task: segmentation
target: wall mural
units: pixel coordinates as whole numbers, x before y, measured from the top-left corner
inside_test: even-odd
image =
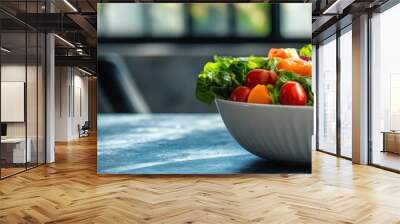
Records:
[[[99,21],[98,52],[99,71],[98,88],[98,150],[97,171],[101,174],[225,174],[248,173],[311,173],[311,141],[313,133],[313,114],[314,96],[312,88],[311,4],[222,3],[121,4],[104,3],[99,5],[98,17]]]

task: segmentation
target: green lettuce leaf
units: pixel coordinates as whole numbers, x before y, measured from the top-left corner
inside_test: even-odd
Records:
[[[304,46],[299,50],[299,56],[304,57],[306,57],[310,59],[311,61],[312,57],[312,45],[310,44],[308,44]]]
[[[214,61],[206,63],[202,72],[198,76],[196,90],[196,98],[201,101],[207,103],[212,103],[216,97],[224,99],[228,99],[231,93],[236,87],[244,84],[246,76],[249,71],[258,68],[267,69],[276,68],[276,62],[272,62],[264,57],[256,57],[252,56],[247,58],[243,58],[223,57],[215,56]]]

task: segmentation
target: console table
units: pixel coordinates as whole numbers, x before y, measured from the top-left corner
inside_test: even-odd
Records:
[[[1,156],[6,162],[7,163],[18,164],[27,162],[31,162],[31,140],[30,138],[24,139],[26,138],[8,138],[4,139],[1,139]],[[27,145],[26,150],[25,152],[25,145]]]
[[[384,131],[380,133],[384,134],[383,135],[383,148],[382,152],[390,152],[398,154],[400,154],[400,131]]]

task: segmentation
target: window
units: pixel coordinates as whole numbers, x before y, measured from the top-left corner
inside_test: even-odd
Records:
[[[312,45],[312,90],[314,94],[314,106],[315,108],[319,105],[317,103],[318,101],[318,93],[316,92],[317,76],[317,55],[317,49],[316,45]],[[313,116],[314,123],[313,124],[313,129],[312,144],[312,148],[313,150],[317,149],[317,111],[319,110],[315,109],[314,109]]]
[[[128,3],[99,3],[98,10],[98,33],[99,37],[104,39],[111,38],[130,38],[135,39],[139,38],[148,40],[162,38],[191,38],[195,39],[214,38],[236,38],[242,40],[248,38],[258,38],[267,41],[267,37],[274,40],[297,39],[302,39],[307,43],[311,36],[311,4],[304,3],[298,4],[282,4],[273,6],[269,3],[156,3],[149,4],[143,3],[130,4]],[[273,29],[274,24],[280,27]],[[276,33],[271,31],[276,29]]]
[[[228,34],[229,29],[228,18],[228,11],[227,4],[213,3],[205,3],[201,4],[192,4],[190,10],[191,15],[193,20],[193,32],[195,36],[222,36]]]
[[[135,36],[139,36],[143,34],[145,30],[145,27],[143,21],[144,20],[143,9],[144,4],[135,4],[120,3],[116,4],[100,4],[99,8],[99,12],[103,16],[99,16],[99,35],[108,36],[116,36],[120,37]]]
[[[0,68],[1,72],[0,78],[1,102],[0,109],[1,113],[2,141],[0,145],[0,179],[18,173],[45,163],[45,72],[45,61],[46,56],[45,47],[46,39],[44,34],[36,30],[23,26],[13,26],[11,30],[9,26],[2,26],[0,30],[0,45],[1,49]],[[19,6],[31,13],[40,12],[39,2],[31,2],[28,9],[25,4],[21,2]],[[0,17],[5,21],[14,22],[13,18],[0,12]]]
[[[397,43],[400,38],[400,34],[395,28],[400,18],[400,5],[397,5],[379,14],[374,15],[371,20],[372,37],[371,38],[372,42],[371,57],[372,62],[371,81],[371,108],[370,115],[371,122],[372,152],[371,156],[373,165],[374,164],[397,170],[400,170],[400,155],[395,153],[400,153],[400,135],[390,132],[400,130],[400,105],[398,96],[400,95],[400,69],[398,66],[398,52],[400,52],[400,45]],[[383,132],[388,132],[390,133],[384,135]]]
[[[351,29],[340,36],[340,123],[340,132],[341,136],[340,140],[341,144],[341,155],[350,158],[352,157],[352,34]]]
[[[271,32],[270,9],[270,4],[257,4],[239,3],[234,5],[236,9],[237,16],[236,31],[238,36],[255,36],[259,37],[268,36]]]
[[[398,73],[391,74],[390,79],[390,110],[389,108],[390,114],[390,118],[389,116],[390,122],[390,129],[393,130],[400,130],[400,102],[398,97],[400,93],[400,72]]]
[[[281,4],[281,12],[280,14],[281,18],[280,31],[283,37],[288,38],[311,38],[312,22],[311,13],[300,13],[303,12],[311,12],[312,3],[307,4],[303,3],[287,3],[285,4]]]
[[[332,153],[336,153],[336,129],[336,93],[337,95],[336,86],[336,39],[332,38],[332,40],[319,46],[318,55],[318,69],[319,67],[318,76],[318,116],[319,120],[318,124],[318,146],[320,150],[326,151]]]
[[[183,4],[164,3],[162,4],[150,4],[150,13],[149,13],[151,24],[151,36],[182,36],[185,31],[185,24],[183,8]]]

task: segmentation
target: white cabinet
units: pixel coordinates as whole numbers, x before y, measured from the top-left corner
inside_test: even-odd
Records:
[[[12,150],[12,163],[20,163],[31,162],[32,153],[31,152],[32,143],[31,139],[28,138],[26,142],[25,143],[25,138],[8,138],[6,139],[2,139],[1,142],[2,146],[10,147]],[[25,144],[27,144],[26,151],[25,150]]]

